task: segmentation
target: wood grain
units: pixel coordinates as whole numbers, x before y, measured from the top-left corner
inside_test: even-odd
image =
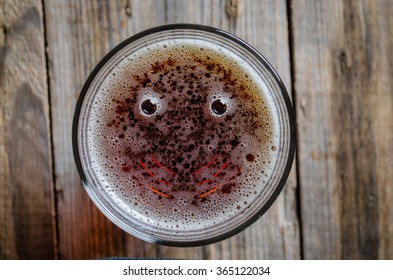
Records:
[[[0,259],[52,259],[56,257],[55,244],[55,224],[54,213],[51,156],[50,129],[48,98],[44,30],[41,1],[3,1],[0,6],[0,87],[1,91],[0,140]]]
[[[300,258],[300,245],[298,224],[296,212],[296,175],[292,174],[287,187],[274,206],[261,220],[242,233],[226,241],[210,246],[191,248],[174,248],[148,244],[126,234],[110,223],[96,208],[90,201],[81,185],[72,156],[70,128],[75,104],[80,89],[89,73],[102,56],[118,43],[131,35],[148,28],[162,24],[181,22],[197,23],[215,26],[234,33],[248,41],[268,57],[282,75],[283,79],[289,90],[291,85],[289,59],[288,35],[286,5],[286,1],[232,1],[230,10],[226,1],[151,1],[73,1],[60,3],[45,1],[45,15],[47,27],[50,86],[52,104],[53,134],[56,179],[55,184],[59,223],[59,249],[61,258],[72,259],[97,258],[111,256],[176,258],[276,258]]]
[[[308,259],[393,259],[393,237],[392,230],[393,206],[391,202],[393,198],[393,97],[393,62],[390,52],[393,46],[393,1],[309,1],[293,0],[292,5],[292,21],[296,104],[299,134],[299,176],[304,257]]]

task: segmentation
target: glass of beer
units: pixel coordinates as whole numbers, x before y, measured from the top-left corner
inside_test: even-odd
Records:
[[[201,25],[177,24],[153,28],[133,36],[118,45],[101,60],[89,76],[82,90],[76,107],[73,125],[73,145],[76,164],[85,188],[97,207],[114,223],[128,233],[149,242],[173,246],[199,246],[223,240],[243,230],[264,214],[280,193],[290,172],[295,150],[295,134],[293,109],[284,85],[271,65],[251,46],[233,35],[218,29]]]

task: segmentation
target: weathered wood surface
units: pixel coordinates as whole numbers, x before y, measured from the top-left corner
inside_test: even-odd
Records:
[[[91,259],[112,256],[194,259],[210,258],[217,259],[367,259],[393,259],[393,109],[393,61],[389,52],[393,46],[393,1],[226,0],[183,0],[55,1],[22,1],[0,0],[0,86],[1,90],[0,143],[0,259],[56,258],[65,259]],[[198,23],[218,27],[233,33],[247,41],[267,57],[279,73],[290,93],[293,84],[298,127],[298,151],[297,160],[284,191],[270,210],[257,222],[243,232],[225,241],[208,246],[192,248],[174,248],[149,244],[130,236],[109,222],[92,203],[83,188],[75,167],[71,144],[71,125],[75,104],[82,86],[93,67],[110,49],[129,36],[150,27],[175,22]]]
[[[292,4],[292,16],[294,67],[294,75],[298,129],[299,178],[301,207],[301,217],[304,257],[308,259],[393,259],[393,253],[393,90],[393,60],[391,52],[393,45],[393,1],[316,1],[294,0]]]
[[[53,259],[56,253],[52,174],[51,158],[50,127],[45,51],[44,27],[41,1],[1,1],[0,12],[0,85],[1,96],[0,127],[0,259]]]

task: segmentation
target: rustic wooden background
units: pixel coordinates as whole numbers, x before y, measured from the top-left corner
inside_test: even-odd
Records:
[[[111,256],[139,258],[234,259],[393,259],[393,0],[364,1],[284,0],[176,0],[62,1],[34,0],[24,1],[0,0],[0,78],[1,100],[0,129],[0,259],[93,259]],[[198,23],[218,27],[235,34],[256,47],[277,69],[292,97],[297,116],[298,146],[297,156],[286,188],[272,208],[256,223],[237,236],[213,245],[193,248],[174,248],[148,244],[124,233],[105,218],[91,202],[82,186],[75,167],[71,145],[71,125],[75,104],[81,88],[88,74],[105,53],[127,37],[153,26],[178,22]]]

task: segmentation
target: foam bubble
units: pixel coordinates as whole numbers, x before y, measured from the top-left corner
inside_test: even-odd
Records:
[[[161,95],[156,92],[151,88],[143,88],[138,92],[136,106],[134,106],[134,114],[143,118],[153,118],[158,115],[165,113],[167,106],[166,101]],[[153,114],[148,114],[143,111],[142,106],[143,102],[147,101],[145,100],[151,100],[155,103],[157,107],[155,113]]]

